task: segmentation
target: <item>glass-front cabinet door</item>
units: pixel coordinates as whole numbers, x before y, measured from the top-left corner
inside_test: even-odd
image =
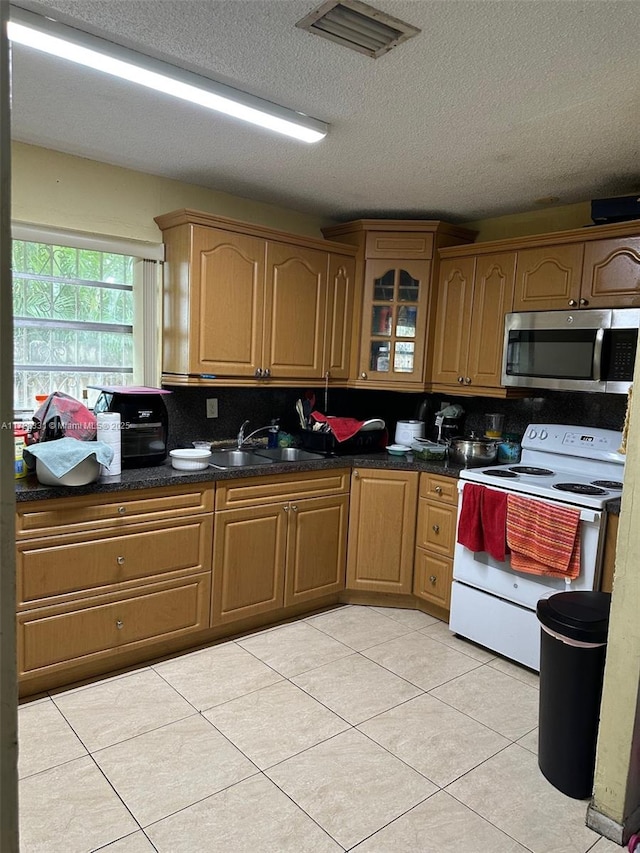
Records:
[[[424,382],[424,355],[430,267],[430,261],[418,260],[367,260],[359,379],[388,384]]]

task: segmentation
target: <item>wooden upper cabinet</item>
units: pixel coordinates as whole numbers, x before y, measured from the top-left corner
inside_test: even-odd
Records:
[[[586,244],[585,249],[581,298],[587,302],[589,307],[636,307],[640,305],[640,237],[594,241]]]
[[[326,253],[317,250],[291,246],[283,243],[268,242],[267,247],[267,280],[265,306],[264,338],[262,364],[263,370],[269,370],[272,377],[320,378],[322,374],[328,257]]]
[[[471,303],[475,265],[475,257],[467,257],[458,259],[443,259],[440,266],[440,277],[438,285],[432,379],[434,383],[449,385],[463,385],[466,371],[471,321]]]
[[[258,238],[197,226],[194,231],[191,305],[187,347],[191,353],[189,373],[253,376],[261,364],[263,332],[265,259],[265,243]]]
[[[513,306],[514,311],[569,309],[578,306],[580,297],[582,269],[584,253],[584,243],[554,245],[541,248],[523,249],[517,252],[516,273],[516,282]]]
[[[280,385],[298,384],[300,380],[321,380],[327,371],[335,371],[336,379],[348,377],[355,276],[355,248],[291,234],[189,210],[180,210],[155,218],[162,231],[166,252],[164,279],[163,381],[169,384],[231,384],[236,379],[257,384],[267,380]]]
[[[346,380],[349,375],[355,289],[355,258],[331,254],[329,260],[324,339],[324,350],[322,375],[332,380]]]
[[[501,386],[504,327],[504,315],[511,311],[513,299],[516,257],[514,252],[501,254],[477,256],[476,263],[472,303],[470,339],[466,377],[470,378],[472,387],[480,386],[493,388]]]
[[[440,266],[440,277],[438,286],[432,379],[434,385],[455,387],[463,393],[477,393],[478,389],[501,388],[502,355],[504,331],[504,315],[512,309],[516,252],[501,253],[443,259]]]
[[[390,387],[424,382],[425,341],[430,292],[431,261],[427,260],[396,260],[368,259],[366,263],[359,370],[359,378],[372,384],[377,383]]]

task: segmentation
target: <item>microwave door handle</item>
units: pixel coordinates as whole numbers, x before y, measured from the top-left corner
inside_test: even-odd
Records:
[[[604,337],[604,328],[599,328],[596,333],[593,357],[593,381],[600,381],[602,373],[602,352]]]

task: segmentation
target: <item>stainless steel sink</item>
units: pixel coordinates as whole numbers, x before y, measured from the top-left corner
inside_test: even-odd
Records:
[[[255,450],[255,453],[266,457],[270,460],[277,462],[316,461],[323,459],[321,455],[298,448],[288,447],[277,447],[279,448]]]
[[[231,449],[229,450],[219,450],[211,453],[210,461],[214,466],[225,467],[246,467],[260,465],[267,465],[271,464],[273,460],[269,458],[250,451]]]

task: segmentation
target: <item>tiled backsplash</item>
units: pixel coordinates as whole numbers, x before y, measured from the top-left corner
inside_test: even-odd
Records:
[[[529,422],[566,423],[620,430],[623,424],[627,399],[624,395],[591,394],[576,392],[546,392],[541,396],[510,400],[476,397],[460,397],[363,390],[328,389],[328,406],[325,410],[324,388],[315,388],[316,407],[320,412],[363,419],[381,417],[387,424],[391,440],[398,420],[416,417],[422,402],[426,400],[430,414],[426,419],[428,437],[433,423],[433,415],[444,400],[461,405],[465,412],[464,431],[482,434],[484,429],[483,415],[492,411],[505,415],[504,431],[521,435]],[[299,429],[295,408],[296,401],[307,389],[247,388],[174,388],[166,399],[170,423],[169,448],[191,445],[194,439],[234,439],[243,420],[250,420],[247,432],[269,424],[272,418],[279,418],[281,429],[294,433]],[[217,398],[219,417],[213,420],[206,417],[206,402],[207,398]]]

